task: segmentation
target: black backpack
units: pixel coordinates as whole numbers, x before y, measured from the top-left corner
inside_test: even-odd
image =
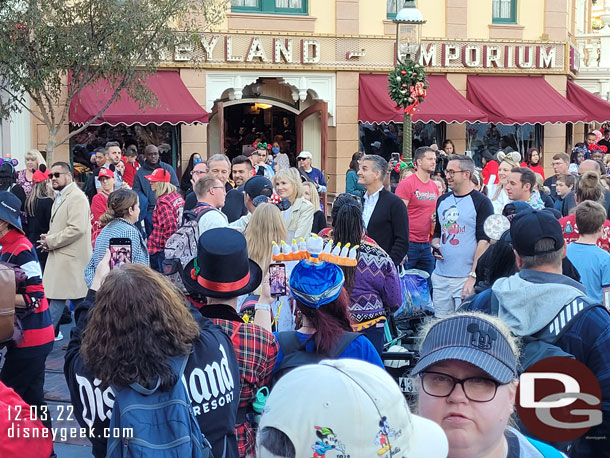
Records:
[[[315,334],[311,335],[305,342],[301,342],[296,331],[286,331],[277,334],[277,339],[284,356],[277,371],[273,375],[270,384],[271,389],[283,375],[298,367],[309,364],[316,364],[325,359],[337,359],[355,339],[362,335],[360,333],[348,332],[344,333],[339,339],[334,350],[328,355],[322,355],[315,352],[310,352],[306,351],[306,345],[314,338]]]
[[[577,317],[581,316],[584,312],[594,307],[600,307],[606,310],[604,306],[596,302],[592,299],[586,296],[580,296],[564,306],[558,313],[546,326],[536,333],[531,335],[522,337],[523,347],[520,359],[520,372],[524,372],[535,363],[543,359],[551,357],[567,357],[575,359],[574,355],[567,352],[557,345],[557,343],[575,322]],[[497,316],[499,306],[497,296],[493,292],[491,295],[491,314]]]

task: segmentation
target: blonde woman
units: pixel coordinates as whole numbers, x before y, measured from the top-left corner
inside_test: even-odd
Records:
[[[25,192],[27,197],[30,193],[34,185],[33,176],[36,170],[38,170],[40,165],[46,165],[45,160],[40,151],[33,149],[25,153],[25,161],[26,165],[24,170],[17,172],[17,178],[16,183],[20,185]]]
[[[44,165],[32,175],[33,187],[25,202],[25,210],[27,217],[24,226],[25,235],[36,249],[41,268],[44,272],[48,255],[48,251],[42,250],[38,245],[41,235],[47,233],[49,229],[51,216],[51,212],[55,197],[55,193],[51,185],[51,181]]]
[[[153,214],[153,229],[148,239],[148,248],[150,256],[151,267],[157,271],[162,273],[162,266],[164,258],[164,251],[165,245],[170,236],[177,230],[179,222],[182,216],[185,201],[177,190],[176,186],[170,183],[171,175],[168,171],[162,168],[156,168],[152,174],[144,177],[150,182],[152,191],[155,193],[156,203]]]
[[[508,181],[509,174],[514,167],[520,167],[521,157],[519,153],[514,151],[509,153],[505,153],[500,151],[497,156],[499,162],[498,173],[499,183],[488,190],[490,199],[493,205],[495,214],[501,214],[504,207],[510,200],[505,190],[505,187]]]
[[[449,444],[449,458],[531,457],[562,456],[558,451],[555,455],[541,453],[538,448],[541,444],[525,436],[508,424],[515,409],[515,399],[518,382],[517,365],[519,354],[517,342],[500,318],[478,313],[459,313],[448,317],[431,321],[421,332],[422,341],[419,361],[411,374],[417,377],[419,415],[436,422],[445,431]],[[496,336],[488,347],[472,345],[473,336]]]
[[[311,232],[317,234],[321,231],[327,227],[326,218],[321,208],[320,198],[317,190],[317,186],[312,182],[304,182],[303,185],[304,194],[304,198],[310,202],[311,202],[315,210],[313,224]]]
[[[288,233],[288,239],[299,238],[306,238],[310,235],[313,224],[315,210],[314,205],[303,197],[303,185],[298,170],[294,168],[286,170],[280,170],[275,176],[273,180],[274,187],[278,195],[289,200],[291,206],[288,210],[284,211],[284,219]]]
[[[249,258],[259,265],[263,273],[263,277],[268,273],[272,260],[272,242],[279,242],[287,239],[287,232],[282,213],[276,205],[271,203],[261,203],[256,208],[252,215],[244,234],[246,240]],[[277,330],[288,330],[294,328],[294,321],[291,311],[288,296],[279,296],[271,306]],[[296,262],[285,262],[287,279]],[[239,311],[248,295],[239,297],[238,304]],[[252,294],[261,295],[261,287],[260,284]]]

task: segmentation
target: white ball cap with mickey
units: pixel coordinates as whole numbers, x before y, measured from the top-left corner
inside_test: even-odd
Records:
[[[324,456],[331,458],[348,456],[352,458],[422,458],[447,458],[448,444],[445,434],[439,425],[428,419],[412,414],[402,393],[393,378],[379,367],[363,361],[351,359],[325,360],[316,365],[307,365],[295,369],[283,376],[274,387],[265,405],[259,426],[259,432],[268,427],[278,429],[286,435],[295,447],[296,457]],[[257,457],[274,457],[259,444]]]

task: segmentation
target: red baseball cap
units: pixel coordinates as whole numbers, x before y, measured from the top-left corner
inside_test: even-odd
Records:
[[[171,178],[171,174],[169,172],[162,168],[156,168],[151,175],[148,175],[144,177],[151,182],[170,182]]]
[[[113,171],[107,168],[102,167],[99,171],[98,175],[98,179],[101,178],[114,178],[115,176]]]

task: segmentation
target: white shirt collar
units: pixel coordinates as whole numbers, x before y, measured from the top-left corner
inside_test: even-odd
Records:
[[[64,196],[63,195],[67,189],[69,189],[74,183],[75,182],[71,182],[71,183],[65,186],[62,190],[58,192],[58,197]]]
[[[371,198],[377,198],[381,191],[385,187],[382,185],[376,192],[370,195],[369,195],[368,191],[366,192],[364,196],[365,200],[367,200]]]

